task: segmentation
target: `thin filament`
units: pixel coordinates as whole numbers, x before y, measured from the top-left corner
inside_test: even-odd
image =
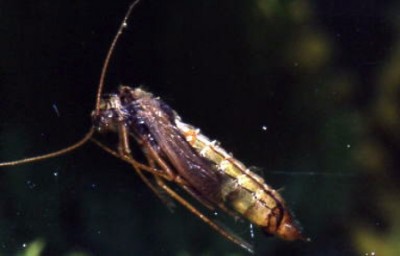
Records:
[[[78,148],[87,142],[92,136],[94,132],[95,131],[92,127],[85,136],[80,140],[74,144],[70,146],[54,152],[47,154],[28,158],[24,158],[24,159],[6,162],[0,163],[0,167],[11,166],[28,163],[38,161],[45,159],[47,159],[59,156],[74,150]]]
[[[109,65],[110,60],[114,51],[116,45],[124,29],[127,25],[127,21],[133,9],[139,2],[139,0],[136,0],[129,6],[128,10],[125,15],[114,38],[108,51],[103,65],[99,81],[99,84],[96,98],[96,102],[95,109],[97,115],[98,113],[100,108],[100,104],[102,92],[104,85],[106,73]]]

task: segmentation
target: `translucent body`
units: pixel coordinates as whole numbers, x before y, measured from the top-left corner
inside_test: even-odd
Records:
[[[200,133],[200,131],[192,126],[177,120],[176,125],[182,132],[186,139],[199,154],[214,163],[217,169],[223,172],[227,177],[221,186],[221,193],[223,201],[251,222],[262,228],[265,232],[282,238],[286,240],[291,240],[304,239],[298,226],[294,221],[292,216],[283,199],[276,190],[265,183],[264,179],[248,169],[239,161],[234,158],[215,142]]]

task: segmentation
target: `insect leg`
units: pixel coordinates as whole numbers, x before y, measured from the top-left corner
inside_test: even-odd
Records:
[[[158,184],[168,195],[174,199],[192,213],[224,237],[230,241],[236,244],[251,253],[254,253],[252,245],[232,233],[214,222],[203,214],[187,201],[179,195],[166,184],[160,177],[156,176],[155,178]]]
[[[215,211],[215,206],[209,202],[205,200],[198,195],[198,193],[188,186],[182,181],[180,182],[178,182],[183,189],[190,195],[197,200],[203,205],[211,211]],[[235,221],[241,220],[241,217],[235,212],[227,208],[223,203],[219,203],[218,206],[221,210],[230,216],[235,219]],[[178,178],[179,179],[180,179],[179,175]]]
[[[215,210],[215,207],[207,201],[203,199],[193,190],[188,186],[186,184],[182,178],[178,176],[177,176],[175,180],[175,182],[179,185],[190,195],[196,199],[202,204],[210,210]],[[146,154],[147,159],[149,163],[149,165],[155,168],[156,164],[154,160],[155,159],[150,158],[148,154]],[[163,162],[163,165],[167,165],[162,161],[164,160],[159,160]]]
[[[160,168],[163,172],[165,177],[164,178],[170,181],[174,181],[176,177],[176,175],[174,171],[172,171],[169,167],[161,158],[151,145],[146,141],[145,141],[138,139],[139,142],[145,150],[145,154],[147,158],[147,159],[151,158],[155,159]],[[119,149],[119,155],[123,156],[125,158],[132,160],[134,160],[131,155],[131,151],[129,145],[129,133],[127,128],[124,124],[120,124],[118,128],[118,132],[119,138],[120,141],[118,151]],[[153,168],[156,169],[158,168]]]
[[[154,163],[156,163],[161,169],[165,171],[165,172],[169,177],[167,180],[179,183],[179,180],[176,180],[177,176],[176,174],[160,156],[157,152],[148,142],[144,141],[140,141],[146,151],[146,156],[149,162],[154,164],[150,165],[155,167]]]
[[[158,186],[157,188],[144,174],[142,170],[138,168],[139,167],[131,163],[131,165],[137,174],[141,179],[150,189],[162,202],[162,203],[166,205],[168,209],[172,212],[175,205],[174,204],[167,195],[163,193],[165,191],[160,190]]]
[[[172,198],[189,210],[193,214],[199,218],[224,237],[230,241],[245,249],[251,253],[253,253],[253,249],[250,244],[214,222],[203,214],[183,198],[165,184],[164,179],[170,181],[171,181],[170,177],[161,171],[157,170],[154,165],[160,161],[165,164],[162,159],[158,155],[159,161],[156,161],[148,155],[147,156],[150,166],[145,165],[138,162],[130,156],[124,156],[104,145],[98,141],[92,138],[91,140],[101,148],[107,152],[120,159],[131,164],[134,169],[138,172],[141,172],[142,170],[147,171],[153,174],[158,186],[164,191]],[[178,182],[177,185],[183,185]],[[154,185],[150,183],[152,187]]]
[[[129,136],[127,127],[122,123],[118,125],[118,129],[119,143],[118,150],[120,154],[120,155],[127,156],[131,156],[131,152],[129,144]]]
[[[91,141],[101,148],[102,149],[113,156],[122,160],[134,166],[140,170],[142,170],[151,173],[156,176],[160,176],[165,179],[169,180],[169,176],[167,175],[162,171],[144,164],[137,161],[133,158],[131,156],[121,155],[117,152],[103,144],[97,140],[92,138]]]
[[[161,169],[166,170],[167,173],[171,173],[171,176],[174,177],[174,180],[171,180],[181,186],[186,192],[210,210],[213,211],[215,210],[215,205],[209,201],[205,200],[195,191],[189,186],[188,186],[187,182],[170,170],[167,163],[160,157],[150,144],[142,140],[138,140],[142,147],[146,149],[146,156],[148,163],[156,169],[156,163]],[[231,216],[236,220],[240,220],[241,219],[239,215],[226,207],[222,202],[217,206],[226,213]]]
[[[165,191],[160,190],[158,186],[156,187],[143,173],[143,171],[149,172],[155,176],[162,176],[163,178],[162,172],[154,168],[148,166],[144,164],[138,162],[130,156],[131,157],[123,156],[122,156],[117,152],[111,149],[105,145],[98,141],[92,138],[91,141],[93,142],[102,149],[113,156],[122,160],[130,164],[141,179],[156,195],[171,211],[174,206],[173,202],[169,201],[165,194],[160,193]]]

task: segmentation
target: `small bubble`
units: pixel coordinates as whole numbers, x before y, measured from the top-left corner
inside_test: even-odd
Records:
[[[26,243],[23,243],[22,246],[24,248],[26,248],[27,244],[26,246]]]
[[[37,185],[33,182],[31,180],[27,180],[29,181],[26,181],[27,186],[31,189],[34,189]]]
[[[262,128],[263,131],[267,131],[267,126],[263,125]]]
[[[56,177],[58,177],[59,173],[57,172],[53,172],[53,176]]]
[[[89,186],[94,189],[95,188],[98,186],[94,183],[93,183]]]
[[[123,22],[122,26],[125,28],[128,26],[127,22]]]
[[[214,216],[218,216],[218,212],[214,212]]]
[[[250,223],[249,225],[250,231],[250,236],[253,240],[255,236],[254,233],[254,228],[253,224]]]
[[[58,108],[56,104],[55,103],[52,105],[54,112],[55,110],[56,115],[58,116],[56,117],[60,117],[60,113]]]
[[[348,144],[346,146],[348,149],[352,147],[350,146],[352,145]]]

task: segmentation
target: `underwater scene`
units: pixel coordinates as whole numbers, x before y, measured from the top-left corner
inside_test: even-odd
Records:
[[[311,1],[289,0],[214,1],[142,0],[134,8],[115,47],[106,71],[101,101],[96,102],[99,79],[106,54],[131,1],[57,1],[43,0],[34,2],[0,1],[1,38],[0,79],[0,163],[47,154],[73,145],[90,132],[85,143],[58,156],[28,163],[0,167],[0,256],[39,256],[156,255],[195,256],[296,255],[319,256],[400,256],[400,3],[396,1]]]

